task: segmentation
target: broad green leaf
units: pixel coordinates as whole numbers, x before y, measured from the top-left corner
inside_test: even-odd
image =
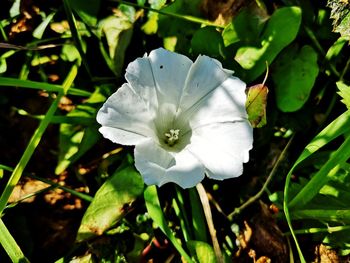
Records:
[[[214,251],[212,247],[208,244],[204,242],[198,241],[188,241],[187,244],[188,249],[190,250],[190,254],[196,259],[196,262],[203,263],[214,263],[218,262],[216,260]]]
[[[261,75],[266,70],[266,62],[271,63],[282,50],[294,40],[297,35],[301,21],[301,9],[298,7],[283,7],[285,8],[280,8],[275,11],[268,22],[266,27],[262,34],[261,38],[259,40],[259,45],[244,45],[238,49],[234,59],[248,72],[244,79],[248,82],[251,82]]]
[[[97,15],[99,11],[101,5],[100,0],[71,0],[70,3],[71,7],[80,17],[84,22],[90,26],[95,26],[97,22]]]
[[[279,109],[284,112],[293,112],[299,110],[305,103],[309,97],[311,91],[319,71],[317,63],[317,54],[312,47],[305,45],[299,51],[297,46],[290,47],[282,53],[273,65],[272,76],[275,85],[276,101]]]
[[[240,41],[243,43],[250,43],[250,44],[254,43],[259,45],[259,40],[261,32],[263,28],[264,24],[268,18],[268,16],[264,10],[260,10],[256,8],[252,8],[249,6],[242,10],[234,19],[231,23],[226,26],[222,33],[223,38],[225,46],[228,46],[235,43]]]
[[[102,36],[106,37],[108,47],[108,51],[106,51],[102,40],[100,40],[100,49],[105,60],[107,64],[112,71],[117,77],[121,76],[123,67],[126,49],[130,43],[133,32],[133,25],[129,18],[123,14],[119,16],[111,16],[106,18],[99,23],[99,35],[101,39]]]
[[[350,109],[350,86],[347,85],[340,81],[339,80],[336,84],[339,90],[337,93],[342,97],[342,99],[341,101],[345,104],[348,109]]]
[[[126,165],[122,165],[100,188],[97,192],[92,202],[85,213],[78,231],[76,240],[79,242],[97,235],[101,235],[121,219],[123,218],[128,211],[128,207],[136,200],[136,198],[142,194],[144,188],[144,184],[140,174],[135,169],[130,163]]]
[[[248,114],[248,118],[253,128],[260,128],[266,125],[266,112],[268,88],[263,84],[258,84],[251,87],[249,87],[247,97],[246,105],[246,109]]]
[[[203,54],[213,57],[218,58],[225,58],[224,49],[225,51],[225,49],[222,37],[220,33],[213,27],[211,27],[207,26],[200,29],[195,32],[191,41],[192,52],[196,55]],[[210,39],[210,41],[207,40]]]

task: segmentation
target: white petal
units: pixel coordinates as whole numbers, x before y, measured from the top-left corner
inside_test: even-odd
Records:
[[[178,153],[170,153],[160,147],[151,140],[148,140],[136,145],[134,154],[135,156],[135,165],[137,169],[143,177],[145,183],[150,185],[155,184],[159,186],[171,182],[175,183],[184,188],[189,188],[194,186],[200,182],[204,177],[204,168],[200,162],[189,152],[185,149]]]
[[[97,114],[97,120],[102,126],[100,130],[104,137],[109,139],[114,142],[125,145],[134,145],[148,137],[155,137],[153,120],[154,116],[150,112],[142,99],[136,94],[133,91],[128,84],[124,84],[120,89],[109,97]]]
[[[181,109],[180,118],[187,120],[190,120],[190,125],[194,128],[201,125],[204,125],[216,122],[225,122],[245,119],[247,116],[245,107],[246,97],[245,90],[246,84],[237,78],[233,77],[215,60],[205,56],[200,56],[193,65],[188,76],[185,89],[181,103]]]
[[[253,133],[250,124],[246,121],[239,121],[241,122],[225,123],[219,123],[203,126],[192,131],[191,143],[188,147],[189,151],[193,153],[202,163],[206,167],[207,173],[210,178],[221,180],[236,177],[242,174],[243,170],[243,162],[247,162],[249,158],[248,152],[252,148],[253,138]]]
[[[157,88],[158,100],[159,104],[168,103],[178,105],[184,88],[187,75],[193,63],[188,57],[159,48],[159,49],[152,51],[149,56],[149,60],[151,65],[155,83]]]

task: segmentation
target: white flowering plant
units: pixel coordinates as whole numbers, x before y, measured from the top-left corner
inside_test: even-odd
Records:
[[[0,262],[7,262],[7,254],[12,262],[260,262],[319,261],[329,254],[334,262],[348,262],[350,253],[349,187],[350,131],[349,21],[350,13],[348,1],[295,1],[128,0],[20,1],[5,1],[1,6],[0,39],[0,234]],[[299,240],[299,235],[309,235]]]
[[[128,65],[125,76],[127,83],[123,84],[116,92],[109,97],[97,114],[97,120],[102,126],[99,130],[105,138],[122,145],[135,145],[135,166],[142,176],[145,183],[149,185],[155,184],[161,186],[172,181],[184,188],[194,187],[203,180],[205,174],[210,178],[221,180],[237,177],[243,173],[243,163],[249,160],[249,151],[252,147],[253,139],[252,128],[248,120],[245,106],[246,102],[245,83],[236,77],[232,77],[232,72],[223,68],[220,62],[207,56],[200,56],[193,62],[185,56],[161,48],[152,51],[147,55],[132,62]]]

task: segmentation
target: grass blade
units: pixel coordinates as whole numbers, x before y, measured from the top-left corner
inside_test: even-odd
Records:
[[[0,220],[0,242],[8,254],[12,261],[12,262],[25,263],[29,263],[29,261],[24,255],[20,248],[10,233],[1,219]]]
[[[15,78],[0,77],[0,86],[6,86],[17,87],[35,89],[45,90],[49,92],[63,92],[63,86],[46,83],[27,80],[13,79]],[[92,94],[90,92],[79,89],[74,88],[70,88],[67,93],[67,94],[80,96],[84,97],[88,97]]]
[[[290,215],[289,210],[289,189],[290,185],[291,177],[295,169],[301,162],[328,143],[336,138],[341,135],[350,130],[350,124],[349,126],[350,116],[350,111],[346,111],[331,123],[324,129],[306,146],[304,150],[294,164],[287,175],[284,190],[284,194],[283,207],[287,223],[290,230],[296,246],[301,262],[306,262],[304,258],[292,227]]]
[[[21,158],[14,170],[0,198],[0,216],[1,216],[6,206],[10,196],[15,186],[19,181],[25,168],[33,154],[51,120],[54,115],[59,103],[60,99],[68,90],[72,83],[77,73],[77,66],[74,64],[66,79],[63,85],[63,92],[58,95],[51,105],[44,119],[40,122],[39,126],[34,133]]]
[[[168,226],[161,208],[160,203],[158,197],[157,190],[156,186],[148,186],[144,192],[144,196],[148,213],[152,219],[169,239],[177,250],[181,255],[185,261],[189,263],[194,261],[191,258],[182,247]]]

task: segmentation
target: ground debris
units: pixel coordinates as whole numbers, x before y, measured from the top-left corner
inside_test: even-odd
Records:
[[[281,263],[289,261],[288,248],[287,243],[281,231],[277,225],[274,218],[267,205],[260,201],[260,210],[252,218],[249,222],[245,221],[243,230],[237,239],[240,248],[235,258],[239,259],[244,252],[248,257],[253,259],[253,262],[279,262]]]

